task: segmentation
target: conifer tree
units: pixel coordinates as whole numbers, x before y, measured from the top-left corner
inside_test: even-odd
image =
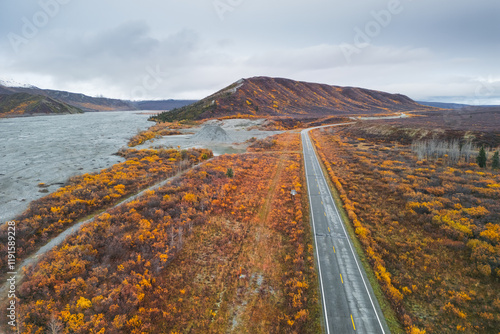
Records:
[[[486,153],[483,146],[481,148],[477,157],[476,156],[476,161],[479,166],[479,167],[483,168],[486,167],[487,158]]]
[[[500,168],[500,162],[499,155],[499,151],[496,151],[493,156],[492,159],[492,169],[496,169]]]

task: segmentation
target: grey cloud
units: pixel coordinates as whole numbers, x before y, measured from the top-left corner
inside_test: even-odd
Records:
[[[256,54],[249,58],[246,64],[249,66],[261,66],[284,68],[291,70],[298,67],[302,70],[316,70],[356,66],[374,66],[386,64],[397,64],[431,59],[433,56],[431,51],[424,48],[398,47],[382,47],[370,45],[364,45],[358,49],[359,54],[352,55],[352,60],[347,60],[342,50],[340,45],[332,45],[322,44],[315,46],[297,49],[293,49],[287,48],[274,50]]]
[[[68,33],[56,32],[50,36],[42,36],[32,41],[18,58],[11,63],[11,68],[19,71],[25,70],[51,76],[59,82],[83,81],[98,79],[114,86],[121,86],[126,94],[141,81],[141,77],[148,75],[148,68],[161,68],[160,72],[165,75],[166,71],[184,67],[186,59],[197,57],[190,54],[197,52],[199,41],[198,35],[192,31],[184,30],[172,34],[162,39],[152,38],[149,26],[143,22],[129,22],[111,29],[90,33],[83,36],[73,36]]]
[[[149,37],[150,29],[146,22],[140,21],[135,22],[128,22],[112,29],[89,36],[80,41],[75,37],[74,47],[79,49],[79,53],[84,54],[89,57],[95,57],[100,54],[107,54],[111,57],[129,59],[146,56],[152,52],[161,43],[153,38]]]
[[[21,33],[22,17],[29,18],[41,8],[36,0],[22,1],[4,0],[0,5],[0,74],[14,78],[36,78],[33,84],[61,89],[70,88],[91,94],[100,94],[126,98],[132,97],[151,71],[160,72],[161,78],[146,91],[148,98],[190,97],[199,98],[240,78],[257,75],[284,76],[296,79],[401,92],[421,98],[435,94],[444,96],[475,95],[474,77],[500,77],[497,61],[500,44],[499,2],[495,0],[475,2],[468,0],[399,0],[403,10],[397,14],[372,37],[347,61],[339,46],[343,43],[354,45],[355,28],[365,29],[366,24],[375,20],[372,13],[387,9],[390,0],[312,1],[283,0],[221,1],[233,7],[221,18],[212,0],[123,2],[118,0],[102,1],[71,1],[15,55],[6,37],[9,32]]]

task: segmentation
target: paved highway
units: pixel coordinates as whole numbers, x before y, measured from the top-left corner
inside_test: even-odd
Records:
[[[315,239],[323,311],[325,318],[325,328],[327,334],[334,333],[346,334],[351,333],[390,333],[387,325],[363,268],[354,250],[341,219],[308,134],[311,129],[301,131],[302,139],[306,177],[309,196],[311,217]]]

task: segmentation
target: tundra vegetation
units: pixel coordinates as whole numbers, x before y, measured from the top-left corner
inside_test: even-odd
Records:
[[[134,147],[142,144],[148,141],[151,141],[158,138],[161,138],[162,136],[179,135],[183,134],[182,132],[173,129],[172,123],[158,123],[145,130],[140,132],[129,140],[128,147]]]
[[[66,185],[55,192],[31,203],[27,210],[15,219],[16,225],[16,258],[18,262],[25,258],[63,231],[88,215],[111,206],[124,198],[177,173],[212,156],[212,152],[208,150],[194,149],[181,151],[175,150],[135,150],[131,149],[118,152],[127,160],[98,173],[90,174],[85,174],[71,178]],[[0,228],[0,252],[7,254],[8,236],[7,225]],[[0,257],[0,263],[1,273],[7,273],[7,257]]]
[[[500,326],[500,204],[500,176],[493,163],[484,163],[482,156],[498,156],[497,149],[480,149],[465,136],[439,139],[425,138],[394,128],[400,136],[391,136],[384,132],[387,128],[376,129],[355,125],[340,129],[316,130],[312,132],[317,149],[332,181],[341,197],[347,214],[372,268],[385,294],[408,333],[497,333]]]
[[[82,110],[77,107],[72,106],[60,101],[40,95],[35,95],[24,93],[9,94],[11,95],[4,94],[0,94],[0,118],[8,117],[24,116],[42,114],[69,114],[82,113]]]
[[[42,333],[56,327],[63,333],[220,333],[224,332],[279,333],[316,333],[321,330],[319,305],[311,235],[307,215],[307,198],[304,190],[300,135],[296,133],[284,133],[274,138],[276,145],[243,155],[225,155],[214,158],[193,168],[155,191],[151,191],[131,202],[105,212],[45,256],[41,261],[26,272],[26,278],[19,288],[20,331],[24,333]],[[292,188],[298,192],[296,196],[289,195]]]

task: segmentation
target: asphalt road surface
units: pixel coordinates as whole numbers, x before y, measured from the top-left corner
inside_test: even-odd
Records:
[[[334,333],[390,333],[385,320],[363,268],[354,250],[341,219],[308,134],[311,129],[301,131],[302,139],[306,177],[310,203],[311,217],[315,239],[323,311],[325,319],[325,329],[327,334]]]

